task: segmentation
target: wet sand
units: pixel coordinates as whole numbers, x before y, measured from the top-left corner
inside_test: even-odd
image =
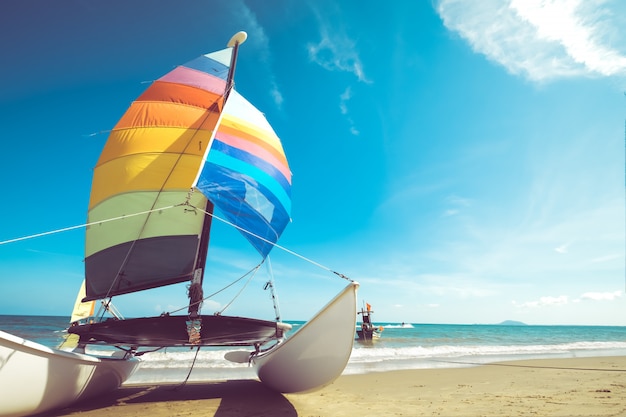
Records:
[[[48,415],[55,416],[107,417],[149,416],[154,417],[189,416],[282,416],[286,417],[349,416],[606,416],[626,416],[626,357],[598,357],[594,358],[556,359],[508,362],[464,368],[408,370],[342,376],[325,388],[306,394],[280,394],[269,390],[256,380],[238,380],[187,384],[183,386],[159,385],[125,386],[101,398],[81,403]]]

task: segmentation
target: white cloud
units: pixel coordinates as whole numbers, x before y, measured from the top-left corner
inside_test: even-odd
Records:
[[[594,258],[589,262],[596,263],[603,263],[618,259],[620,259],[624,257],[624,255],[618,254],[612,254],[608,255],[602,256]]]
[[[335,28],[331,31],[324,22],[320,22],[320,34],[321,38],[318,43],[310,43],[307,47],[311,61],[330,71],[339,71],[351,73],[356,76],[359,81],[368,83],[370,82],[365,75],[362,64],[354,43],[347,35],[343,34]]]
[[[447,202],[453,205],[464,207],[468,207],[471,205],[472,201],[473,200],[455,195],[451,195],[446,198]]]
[[[613,292],[590,292],[582,294],[580,298],[583,300],[604,301],[612,301],[622,297],[622,291],[615,291]]]
[[[445,209],[443,215],[445,217],[453,216],[461,213],[461,209],[464,208],[470,207],[472,203],[470,199],[461,197],[455,195],[451,195],[445,198],[445,203],[453,207]]]
[[[347,87],[345,91],[340,96],[340,103],[339,107],[342,114],[347,116],[348,112],[348,108],[347,104],[352,97],[352,92],[350,87]],[[353,120],[348,116],[346,119],[350,126],[350,131],[352,135],[357,136],[359,135],[359,132],[354,125]]]
[[[588,300],[595,301],[613,301],[622,297],[622,291],[615,291],[613,292],[588,292],[583,294],[578,298],[570,300],[568,296],[562,295],[557,297],[549,296],[540,297],[539,300],[520,303],[513,301],[514,305],[520,308],[534,308],[550,306],[560,306],[572,303],[577,303]]]
[[[280,107],[283,103],[284,99],[276,84],[274,83],[273,83],[271,92],[270,93],[273,98],[275,103]]]
[[[548,306],[559,306],[564,305],[568,303],[568,296],[562,295],[557,297],[549,296],[545,296],[540,298],[539,300],[526,302],[518,304],[517,302],[513,301],[513,304],[521,308],[534,308]]]
[[[329,71],[335,71],[351,73],[361,82],[368,83],[372,83],[365,75],[358,51],[355,43],[342,29],[341,24],[325,20],[329,15],[328,13],[323,16],[315,11],[318,19],[321,40],[317,43],[309,43],[307,46],[310,60]],[[348,115],[348,108],[347,104],[352,97],[352,92],[349,86],[340,96],[340,108],[341,114]],[[361,134],[351,118],[347,118],[350,133],[355,136]]]
[[[279,108],[283,102],[283,98],[271,69],[271,51],[269,43],[269,39],[264,29],[258,21],[257,17],[251,9],[242,2],[236,6],[237,11],[236,18],[242,21],[241,25],[246,28],[249,35],[247,41],[254,46],[253,50],[258,54],[259,58],[268,74],[267,78],[270,79],[269,94]]]
[[[554,250],[559,253],[564,254],[568,252],[568,248],[570,244],[571,243],[565,243],[555,248]]]
[[[340,107],[341,113],[345,115],[346,114],[348,113],[347,103],[351,98],[351,89],[349,86],[344,92],[344,93],[340,95]]]
[[[317,16],[317,20],[319,24],[320,40],[316,43],[309,43],[307,47],[311,61],[330,71],[339,71],[351,73],[361,82],[370,83],[363,68],[356,44],[344,29],[342,20],[328,21],[334,16],[342,16],[339,4],[330,6],[335,8],[335,13],[330,13],[326,7],[323,14],[316,10],[315,4],[311,4],[312,11]]]
[[[505,67],[511,74],[522,75],[534,81],[540,81],[563,77],[580,76],[600,76],[626,75],[626,50],[623,30],[625,15],[624,4],[617,1],[547,0],[484,0],[479,2],[463,0],[440,0],[438,11],[446,27],[468,41],[474,50]]]

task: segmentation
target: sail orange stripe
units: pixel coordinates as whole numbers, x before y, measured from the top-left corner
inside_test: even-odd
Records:
[[[264,149],[271,154],[284,165],[288,166],[286,157],[282,148],[278,149],[264,139],[242,130],[237,126],[228,124],[225,118],[219,126],[218,132],[223,132],[232,137],[236,137],[249,142]]]
[[[178,103],[164,102],[155,102],[137,101],[132,103],[126,112],[118,122],[114,130],[138,127],[185,127],[199,129],[213,130],[218,120],[218,114],[213,111]]]
[[[282,173],[286,180],[291,184],[291,173],[289,168],[286,164],[286,159],[280,159],[276,158],[276,154],[271,152],[266,148],[261,146],[258,144],[239,137],[230,135],[220,131],[216,139],[234,148],[242,150],[262,159],[269,163]]]
[[[157,101],[181,103],[207,109],[211,107],[214,103],[218,103],[221,110],[223,103],[223,97],[218,94],[192,86],[160,81],[156,81],[135,100],[137,101]]]

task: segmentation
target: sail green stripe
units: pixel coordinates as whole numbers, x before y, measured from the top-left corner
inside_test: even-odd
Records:
[[[157,208],[167,207],[182,203],[187,199],[188,191],[163,192],[159,195],[155,192],[138,192],[119,194],[104,201],[90,210],[88,216],[89,223],[116,218],[122,216],[129,216],[122,219],[89,226],[86,231],[86,241],[85,256],[87,257],[110,247],[139,239],[162,236],[199,235],[201,230],[204,217],[200,211],[194,211],[188,206],[183,206],[166,209],[148,214],[132,216],[131,215]],[[206,205],[206,198],[200,193],[194,193],[190,202],[194,206],[204,209]],[[153,204],[158,195],[158,203]]]

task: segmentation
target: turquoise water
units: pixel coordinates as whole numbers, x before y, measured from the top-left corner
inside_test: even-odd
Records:
[[[368,345],[355,341],[353,351],[344,374],[363,373],[399,369],[435,368],[469,366],[505,360],[626,355],[626,327],[612,326],[535,326],[418,324],[374,323],[378,326],[383,326],[382,338]],[[190,380],[218,380],[232,378],[254,378],[254,372],[245,365],[231,363],[223,359],[224,352],[231,350],[241,350],[241,348],[204,348],[199,352],[185,348],[171,348],[142,356],[142,366],[129,382],[172,382],[185,380],[197,352],[197,357]],[[55,348],[62,340],[69,317],[33,316],[0,316],[0,330]],[[297,329],[304,322],[288,321]],[[91,347],[93,353],[98,353],[101,347]]]

